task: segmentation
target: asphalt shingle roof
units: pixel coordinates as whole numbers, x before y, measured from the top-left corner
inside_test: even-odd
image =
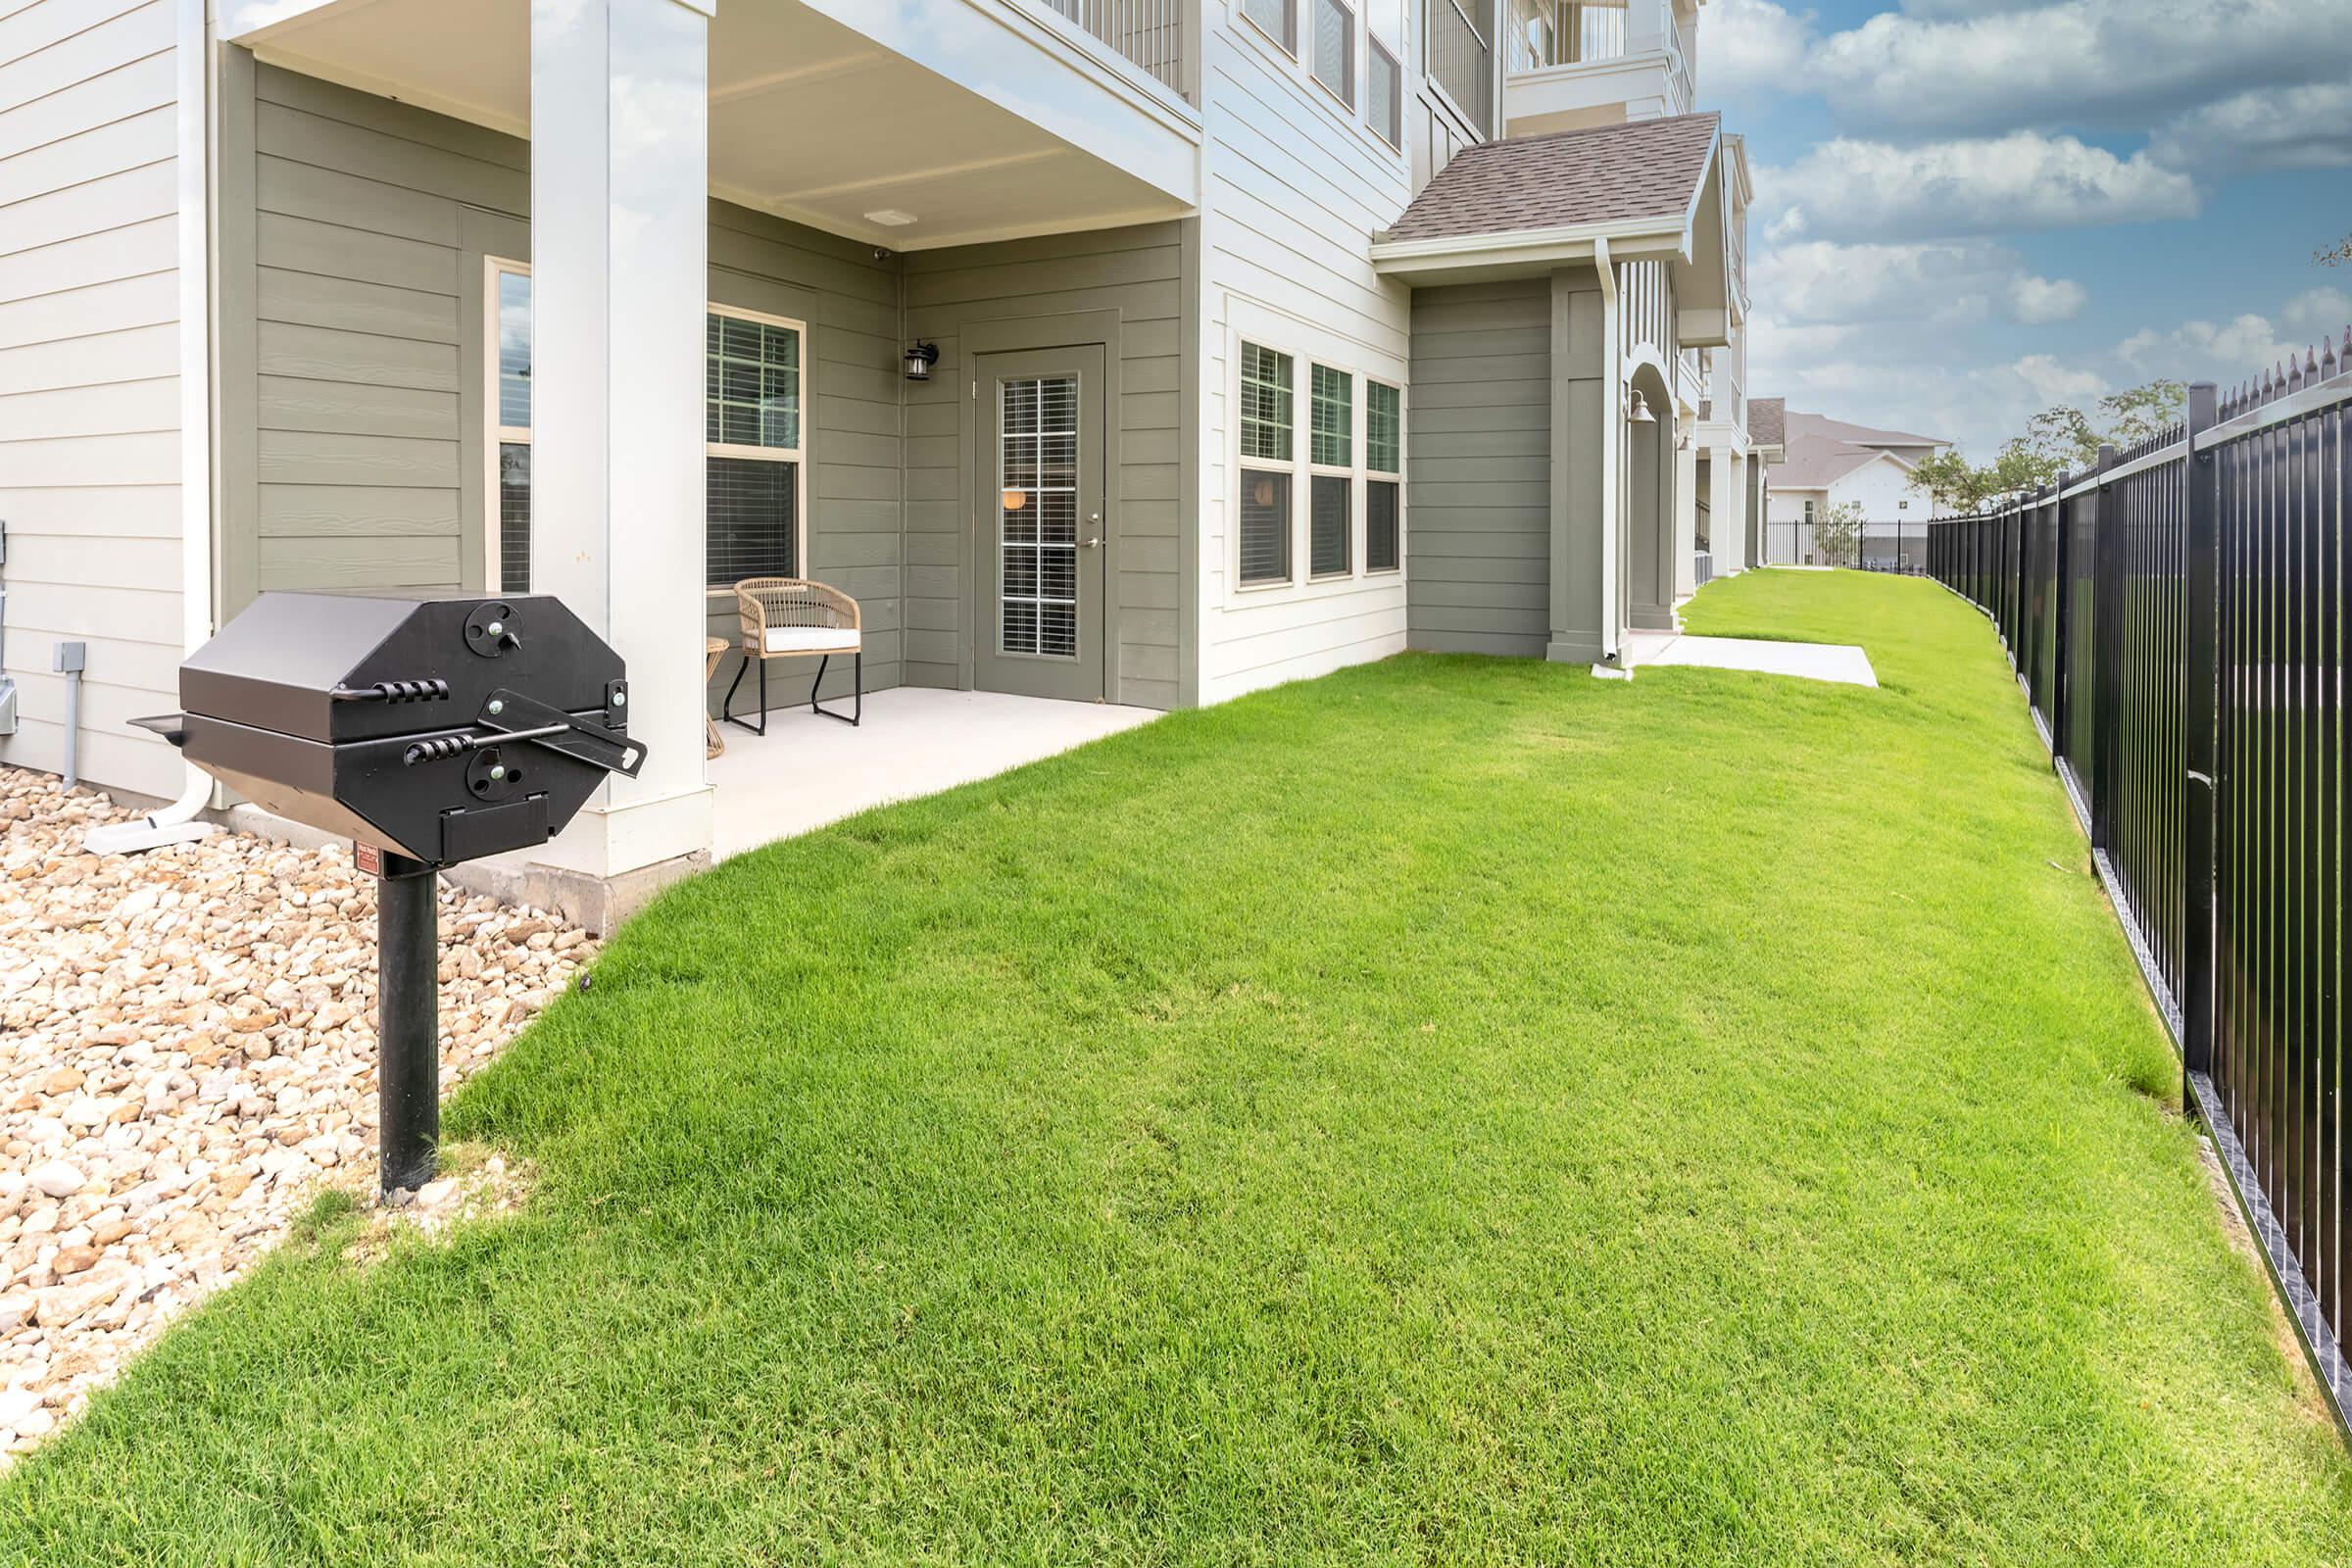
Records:
[[[1748,430],[1751,443],[1760,446],[1777,446],[1785,444],[1786,418],[1785,398],[1751,398],[1748,403]]]
[[[1680,219],[1689,209],[1705,172],[1721,116],[1709,112],[1479,144],[1456,154],[1380,240],[1412,241],[1624,221],[1647,218]]]

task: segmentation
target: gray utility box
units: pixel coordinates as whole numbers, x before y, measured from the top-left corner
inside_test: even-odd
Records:
[[[637,774],[644,753],[627,735],[627,687],[622,660],[557,599],[546,596],[402,597],[273,593],[262,596],[180,666],[181,713],[139,722],[180,746],[190,762],[280,816],[434,866],[541,845],[571,818],[610,773]]]

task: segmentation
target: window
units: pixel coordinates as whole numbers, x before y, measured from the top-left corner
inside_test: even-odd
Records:
[[[1240,452],[1243,461],[1239,524],[1240,579],[1245,585],[1288,581],[1292,578],[1292,473],[1250,466],[1255,463],[1288,466],[1293,463],[1294,412],[1294,364],[1293,357],[1245,342],[1241,347]]]
[[[1372,572],[1396,570],[1400,565],[1401,392],[1398,388],[1367,379],[1365,444],[1366,491],[1365,570]]]
[[[1814,524],[1816,514],[1816,505],[1814,501],[1809,500],[1803,503],[1803,521],[1808,525]]]
[[[1494,0],[1428,0],[1426,34],[1427,72],[1481,136],[1492,134],[1494,73]]]
[[[1355,18],[1349,7],[1341,0],[1308,0],[1313,8],[1313,36],[1310,68],[1315,78],[1352,109],[1355,102],[1354,59]]]
[[[498,507],[496,526],[489,530],[489,557],[485,580],[492,592],[520,594],[530,590],[530,476],[531,472],[530,283],[528,270],[519,264],[493,259],[488,264],[490,334],[496,353],[485,356],[489,366],[492,437],[489,444]]]
[[[1406,24],[1406,0],[1363,0],[1367,39],[1366,66],[1366,121],[1375,131],[1393,147],[1402,149],[1402,65]]]
[[[1310,368],[1310,463],[1316,469],[1345,469],[1338,473],[1318,471],[1310,475],[1309,542],[1309,575],[1319,577],[1347,574],[1351,568],[1353,466],[1353,377],[1348,372],[1317,364]]]
[[[749,576],[802,574],[804,348],[806,329],[801,322],[716,306],[706,317],[707,584],[719,588]],[[498,510],[486,578],[501,592],[528,592],[531,561],[531,368],[530,273],[521,264],[492,260],[488,292],[495,355],[486,354],[493,426],[489,443]]]
[[[717,588],[750,576],[802,576],[800,485],[802,477],[802,326],[797,322],[717,307],[706,316],[708,584]]]
[[[1297,54],[1296,0],[1242,0],[1242,14],[1290,53]]]

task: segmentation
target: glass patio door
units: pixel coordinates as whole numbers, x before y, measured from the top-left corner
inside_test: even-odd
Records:
[[[982,356],[978,383],[981,410],[974,548],[974,679],[981,689],[1067,700],[1102,700],[1106,693],[1103,630],[1108,549],[1103,500],[1102,349],[1100,345]]]

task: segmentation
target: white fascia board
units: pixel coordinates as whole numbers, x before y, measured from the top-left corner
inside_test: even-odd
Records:
[[[1377,272],[1410,278],[1413,274],[1471,267],[1486,269],[1520,266],[1539,269],[1595,259],[1596,241],[1605,241],[1615,260],[1669,259],[1688,247],[1687,228],[1677,228],[1673,219],[1646,218],[1602,224],[1584,224],[1413,240],[1373,242],[1369,252]]]
[[[346,17],[377,3],[381,0],[221,0],[219,11],[218,33],[222,42],[236,42],[250,47],[262,42],[278,40],[331,15]]]
[[[801,0],[813,11],[1018,116],[1066,143],[1114,166],[1191,209],[1201,204],[1203,129],[1200,112],[1154,82],[1149,91],[1021,7],[999,0]]]

